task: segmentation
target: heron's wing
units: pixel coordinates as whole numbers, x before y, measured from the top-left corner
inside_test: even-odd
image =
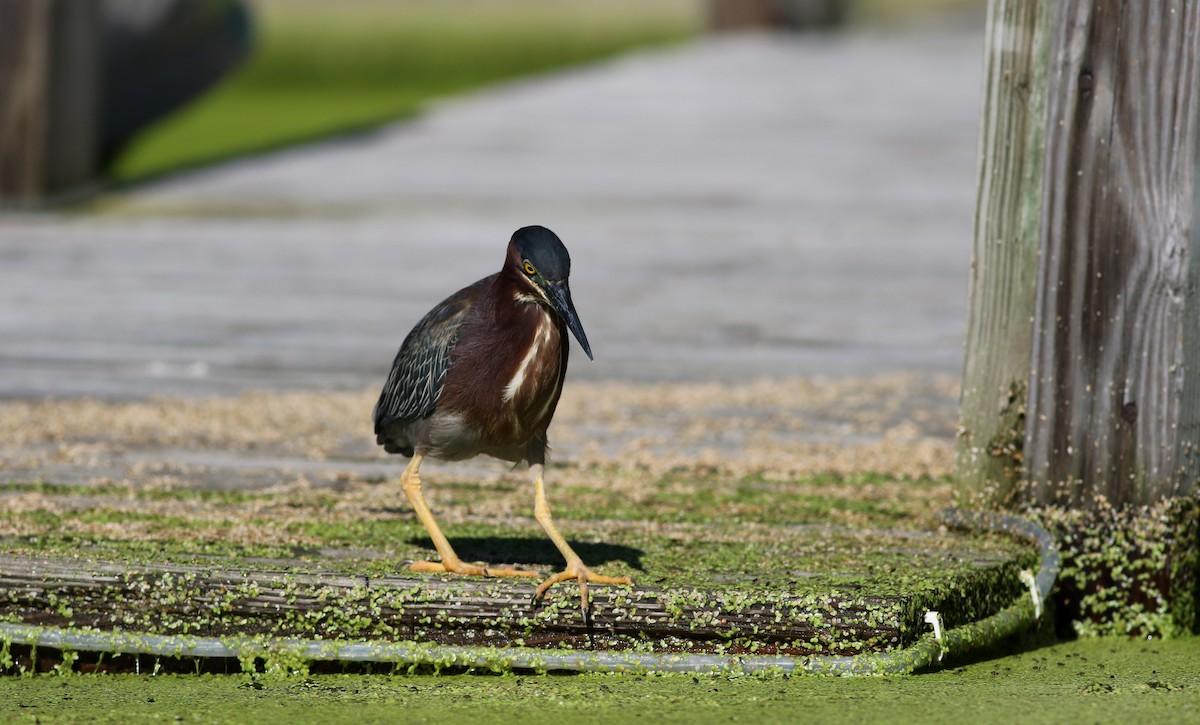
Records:
[[[373,413],[376,434],[382,434],[385,427],[394,422],[418,420],[432,413],[440,398],[450,363],[450,352],[456,342],[463,320],[490,277],[486,278],[455,293],[436,306],[418,322],[401,345]]]

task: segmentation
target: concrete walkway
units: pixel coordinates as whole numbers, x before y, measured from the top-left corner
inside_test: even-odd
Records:
[[[686,380],[919,370],[957,374],[960,365],[974,196],[983,28],[977,34],[720,39],[514,84],[444,104],[414,123],[195,173],[107,199],[99,213],[0,217],[0,397],[227,393],[248,389],[355,389],[380,383],[404,334],[425,311],[448,293],[499,268],[509,233],[522,224],[543,223],[559,233],[573,254],[575,300],[597,357],[594,364],[575,354],[572,377]]]

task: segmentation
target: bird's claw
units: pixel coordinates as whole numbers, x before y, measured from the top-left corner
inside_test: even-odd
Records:
[[[593,573],[581,563],[571,563],[565,569],[546,578],[536,589],[533,598],[534,603],[540,602],[553,585],[565,581],[574,580],[578,582],[580,593],[580,611],[585,622],[590,627],[590,598],[588,588],[589,583],[609,585],[632,585],[632,580],[627,577],[612,577]]]

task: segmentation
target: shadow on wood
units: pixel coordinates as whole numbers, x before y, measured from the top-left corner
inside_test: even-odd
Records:
[[[465,562],[482,562],[493,565],[498,564],[561,567],[563,563],[562,555],[549,540],[543,537],[451,537],[450,542]],[[571,546],[590,567],[610,562],[622,561],[632,568],[641,571],[645,570],[642,564],[643,551],[633,547],[603,543],[569,541]],[[428,537],[412,537],[406,541],[411,545],[434,551]]]

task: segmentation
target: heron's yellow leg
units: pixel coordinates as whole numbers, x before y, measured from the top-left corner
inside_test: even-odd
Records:
[[[466,575],[489,576],[512,576],[533,577],[540,576],[537,572],[522,570],[509,567],[486,567],[462,562],[456,554],[437,523],[422,494],[419,473],[419,468],[423,458],[422,453],[415,453],[402,475],[401,482],[404,493],[430,537],[440,557],[441,562],[419,561],[414,562],[409,566],[413,571],[432,572],[446,572]]]
[[[631,585],[632,581],[627,577],[613,577],[595,574],[586,567],[579,556],[574,552],[553,522],[545,494],[543,478],[544,469],[542,465],[536,464],[530,467],[535,486],[535,517],[553,543],[566,560],[566,568],[562,571],[552,575],[539,584],[535,592],[535,599],[540,599],[556,583],[575,579],[579,585],[581,597],[581,609],[586,619],[589,607],[588,583],[616,585]]]

